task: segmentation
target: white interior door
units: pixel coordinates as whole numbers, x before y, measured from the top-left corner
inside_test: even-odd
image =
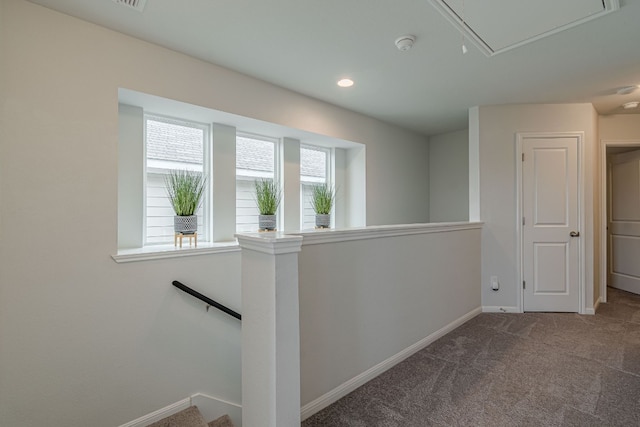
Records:
[[[579,220],[578,137],[568,135],[567,137],[523,138],[521,147],[524,154],[522,168],[522,209],[523,215],[522,238],[522,263],[524,294],[524,311],[579,312],[580,269]]]
[[[640,232],[640,150],[619,154],[611,156],[611,165],[610,184],[611,194],[610,199],[611,205],[609,231],[610,235],[610,283],[613,287],[640,294]]]

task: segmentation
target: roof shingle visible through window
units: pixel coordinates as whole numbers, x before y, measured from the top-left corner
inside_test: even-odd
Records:
[[[246,170],[270,172],[273,173],[274,169],[274,143],[269,141],[239,136],[236,139],[236,168]]]
[[[191,127],[167,121],[160,121],[150,119],[146,120],[147,158],[152,159],[174,161],[197,164],[203,164],[203,145],[204,133],[203,129],[195,127]]]

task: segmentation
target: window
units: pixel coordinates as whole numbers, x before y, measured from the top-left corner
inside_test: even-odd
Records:
[[[165,189],[165,177],[171,169],[196,171],[208,175],[207,165],[205,161],[205,153],[209,151],[208,143],[209,139],[209,129],[206,125],[156,116],[146,115],[145,120],[146,164],[145,244],[155,244],[172,243],[174,239],[173,217],[175,215]],[[198,213],[198,240],[206,241],[209,222],[206,218],[208,198],[206,194]]]
[[[328,179],[329,161],[330,150],[319,147],[301,146],[300,151],[300,164],[301,200],[302,204],[301,215],[301,221],[302,229],[315,228],[315,214],[311,202],[313,185],[324,184],[332,185]]]
[[[236,139],[236,233],[254,232],[258,230],[258,212],[255,199],[255,179],[275,179],[276,141],[265,137],[252,136],[239,134]]]

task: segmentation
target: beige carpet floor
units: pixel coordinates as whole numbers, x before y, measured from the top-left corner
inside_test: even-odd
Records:
[[[365,427],[484,426],[640,426],[640,296],[609,288],[608,303],[600,305],[595,316],[556,313],[495,314],[483,313],[302,423],[304,427],[331,426]]]

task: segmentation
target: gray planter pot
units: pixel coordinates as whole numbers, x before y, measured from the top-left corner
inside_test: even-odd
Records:
[[[315,221],[317,229],[318,228],[330,228],[330,214],[316,214]]]
[[[190,216],[174,216],[174,229],[175,233],[190,234],[197,232],[197,215],[192,215]]]
[[[259,215],[259,229],[262,230],[267,230],[271,231],[276,229],[276,215]]]

